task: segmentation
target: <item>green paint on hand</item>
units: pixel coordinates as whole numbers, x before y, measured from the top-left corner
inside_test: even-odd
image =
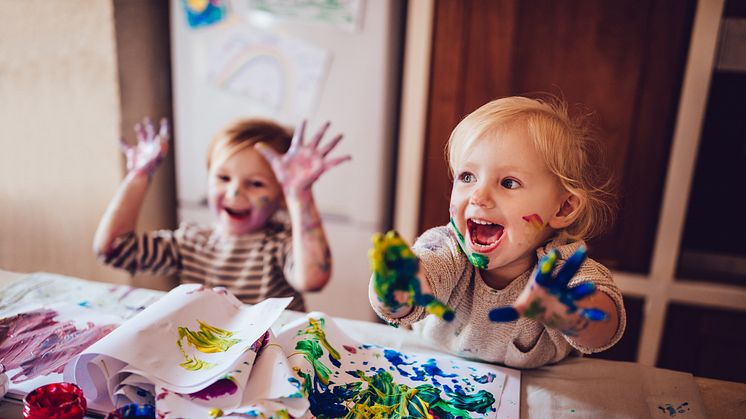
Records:
[[[450,322],[454,316],[453,310],[430,294],[422,294],[420,287],[420,281],[416,275],[419,269],[419,261],[407,243],[394,231],[389,231],[385,235],[377,234],[373,236],[373,248],[368,252],[373,276],[373,288],[378,298],[389,311],[396,311],[405,306],[421,305],[425,307],[428,312]],[[408,296],[405,302],[398,301],[396,297],[397,293],[404,293]]]

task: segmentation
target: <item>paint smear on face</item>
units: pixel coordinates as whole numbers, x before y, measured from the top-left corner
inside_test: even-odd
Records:
[[[536,229],[539,230],[543,229],[544,225],[545,225],[544,222],[541,217],[537,214],[530,214],[532,215],[523,216],[522,219],[529,223],[532,226]]]
[[[115,329],[117,325],[108,325],[98,326],[88,323],[88,328],[78,330],[72,321],[60,322],[53,319],[59,314],[53,310],[46,309],[20,314],[0,320],[0,359],[7,371],[21,367],[21,371],[11,377],[12,382],[17,383],[53,373],[62,373],[68,361]]]

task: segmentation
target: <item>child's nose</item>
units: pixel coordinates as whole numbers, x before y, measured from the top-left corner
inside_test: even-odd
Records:
[[[491,207],[495,205],[487,189],[483,187],[478,187],[471,193],[469,203],[476,206],[485,207]]]
[[[231,198],[235,198],[239,195],[240,187],[240,186],[236,184],[232,185],[229,185],[226,195]]]

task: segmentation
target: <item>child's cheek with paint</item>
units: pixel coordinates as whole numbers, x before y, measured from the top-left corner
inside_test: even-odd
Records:
[[[277,209],[278,205],[276,200],[271,199],[269,196],[263,195],[262,196],[252,197],[249,199],[251,203],[251,212],[247,219],[242,220],[240,230],[244,233],[254,232],[264,227]]]
[[[524,232],[523,237],[528,243],[538,243],[543,241],[547,232],[548,225],[538,213],[532,213],[527,215],[522,216],[520,223]]]

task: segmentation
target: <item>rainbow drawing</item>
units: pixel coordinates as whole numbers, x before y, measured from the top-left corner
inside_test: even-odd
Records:
[[[282,53],[272,46],[254,45],[245,47],[232,55],[212,78],[213,83],[220,88],[247,95],[278,111],[287,111],[289,106],[294,100],[291,87],[296,83],[293,67]]]

